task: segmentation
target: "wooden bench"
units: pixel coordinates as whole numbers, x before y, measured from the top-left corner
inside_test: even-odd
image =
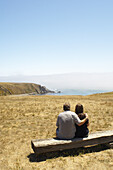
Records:
[[[75,138],[71,140],[61,140],[56,138],[48,139],[43,139],[45,140],[39,139],[35,139],[31,141],[31,145],[33,150],[36,154],[40,154],[54,151],[59,151],[69,149],[78,148],[86,146],[98,145],[99,144],[104,144],[108,143],[113,142],[113,130],[109,131],[102,131],[94,133],[89,134],[89,136],[85,138]]]

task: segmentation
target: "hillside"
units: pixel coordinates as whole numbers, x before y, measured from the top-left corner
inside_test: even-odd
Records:
[[[2,82],[1,84],[0,82],[0,96],[9,95],[21,94],[32,93],[41,94],[45,94],[50,92],[54,92],[52,91],[51,91],[44,86],[38,85],[39,84],[29,83],[6,83]]]

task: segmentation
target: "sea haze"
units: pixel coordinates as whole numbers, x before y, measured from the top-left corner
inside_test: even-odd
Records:
[[[113,91],[113,72],[110,73],[70,73],[62,74],[44,75],[25,76],[24,75],[10,76],[1,76],[0,78],[0,82],[16,82],[23,83],[21,82],[28,83],[34,83],[39,84],[46,87],[51,90],[58,90],[62,92],[56,95],[86,95],[90,94],[108,92]]]

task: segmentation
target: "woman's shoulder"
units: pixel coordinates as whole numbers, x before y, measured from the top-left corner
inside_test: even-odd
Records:
[[[83,113],[79,113],[78,115],[81,120],[85,118],[87,116]]]

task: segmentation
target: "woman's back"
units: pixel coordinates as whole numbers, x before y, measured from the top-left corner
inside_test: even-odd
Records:
[[[87,137],[89,132],[88,128],[87,128],[89,121],[88,119],[84,124],[80,126],[76,125],[76,132],[75,136],[78,137]],[[85,118],[87,116],[83,113],[79,113],[78,116],[80,119],[81,120]]]

